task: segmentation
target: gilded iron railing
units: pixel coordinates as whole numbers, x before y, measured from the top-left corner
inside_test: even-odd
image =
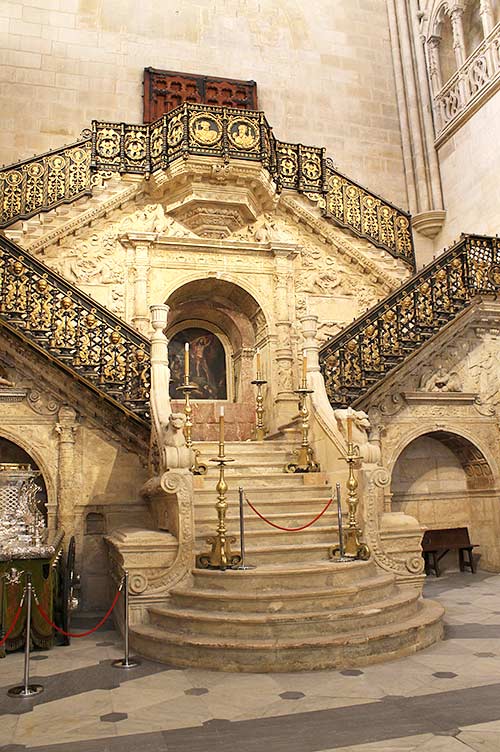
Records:
[[[148,419],[150,379],[149,341],[129,326],[11,241],[0,237],[0,323],[29,342],[56,364],[73,375],[126,412],[142,419]]]
[[[326,216],[405,261],[414,268],[414,249],[409,215],[335,170],[332,161],[325,158],[325,149],[280,141],[275,138],[272,130],[262,112],[186,103],[149,125],[131,125],[92,121],[92,169],[128,173],[149,174],[158,169],[164,169],[177,160],[192,155],[215,156],[225,161],[236,159],[258,161],[268,170],[279,189],[292,189],[304,194],[319,205]]]
[[[464,235],[460,241],[359,319],[326,344],[320,352],[320,364],[330,402],[334,408],[352,404],[465,308],[475,295],[497,293],[500,289],[500,239],[473,235]]]
[[[147,176],[191,155],[213,156],[227,162],[233,159],[257,161],[268,171],[278,188],[298,191],[317,203],[326,216],[414,267],[414,252],[409,215],[335,170],[331,160],[326,160],[324,148],[278,141],[262,112],[187,103],[150,124],[130,124],[92,121],[91,139],[86,138],[72,145],[0,170],[0,228],[92,193],[92,181],[95,173],[126,173]]]
[[[0,227],[5,227],[17,221],[31,217],[39,213],[48,211],[64,203],[69,203],[85,195],[91,195],[91,176],[90,167],[91,147],[90,132],[81,140],[70,145],[0,169]]]

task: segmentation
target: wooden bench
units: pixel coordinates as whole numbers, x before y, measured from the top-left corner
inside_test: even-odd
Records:
[[[470,568],[471,572],[475,574],[475,567],[473,559],[473,549],[477,546],[470,543],[468,528],[462,526],[461,528],[441,529],[427,530],[424,534],[422,542],[422,547],[425,564],[425,568],[426,574],[430,574],[432,568],[438,578],[440,575],[439,562],[449,550],[458,550],[460,571],[464,571],[466,567]]]

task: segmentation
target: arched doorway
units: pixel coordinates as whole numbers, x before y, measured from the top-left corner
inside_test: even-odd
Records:
[[[15,443],[3,437],[0,437],[0,463],[4,463],[29,464],[33,470],[40,470],[40,474],[36,479],[36,483],[40,490],[37,494],[38,507],[44,518],[45,524],[47,524],[47,490],[45,481],[38,465],[34,459],[21,447]]]
[[[391,478],[392,510],[399,511],[416,518],[425,529],[468,527],[472,543],[479,544],[480,566],[500,569],[500,547],[497,542],[500,535],[499,493],[496,489],[491,467],[481,450],[470,440],[453,432],[442,430],[426,433],[412,440],[400,453],[394,465]],[[444,569],[457,566],[456,555],[450,554],[443,561]]]
[[[225,404],[226,436],[228,440],[245,440],[253,437],[255,397],[251,382],[254,377],[254,355],[257,347],[262,348],[264,358],[268,340],[268,326],[261,307],[254,297],[242,287],[230,281],[209,277],[188,282],[171,293],[166,302],[170,309],[167,331],[169,342],[169,357],[172,379],[170,395],[173,399],[179,394],[177,387],[184,373],[183,354],[185,342],[190,343],[190,379],[199,389],[192,395],[195,406],[193,436],[195,440],[216,440],[219,404]],[[183,409],[180,400],[174,407]]]

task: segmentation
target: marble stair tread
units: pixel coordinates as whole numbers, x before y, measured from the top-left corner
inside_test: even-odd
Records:
[[[256,639],[266,639],[273,631],[286,641],[292,633],[297,638],[300,631],[304,637],[332,629],[339,635],[355,632],[361,622],[364,629],[377,626],[390,620],[406,619],[414,613],[418,607],[418,595],[405,592],[370,603],[332,609],[253,613],[245,611],[203,611],[179,607],[173,604],[170,608],[166,606],[151,606],[148,610],[150,623],[169,631],[172,627],[186,635],[202,636],[218,631],[222,632],[229,629],[234,636],[246,636],[254,640],[262,629],[261,637]]]
[[[394,577],[390,575],[383,575],[364,581],[360,581],[353,585],[333,588],[298,588],[294,590],[259,590],[254,593],[246,591],[240,592],[221,590],[210,590],[200,589],[195,586],[174,588],[170,591],[170,595],[176,597],[198,597],[204,600],[239,600],[251,602],[283,599],[284,597],[296,600],[315,597],[319,598],[336,596],[347,596],[354,595],[363,590],[371,591],[376,589],[394,585]]]
[[[351,586],[347,586],[322,588],[318,585],[307,589],[275,589],[267,590],[257,589],[253,592],[244,592],[204,589],[195,587],[170,591],[170,603],[196,610],[218,608],[234,612],[252,610],[256,613],[270,611],[284,613],[296,611],[299,605],[302,610],[306,608],[305,604],[311,604],[311,608],[326,609],[334,609],[346,604],[361,606],[391,594],[395,589],[394,577],[378,577],[368,582],[359,582]]]
[[[259,670],[256,652],[265,653],[265,665],[269,665],[269,654],[278,651],[293,651],[281,665],[283,671],[293,670],[291,664],[296,670],[312,668],[317,664],[302,660],[298,652],[301,648],[312,649],[328,648],[328,653],[321,667],[336,666],[340,657],[343,665],[355,665],[363,658],[370,663],[391,658],[391,646],[386,643],[388,639],[396,639],[394,647],[394,658],[411,653],[437,640],[434,633],[425,634],[427,629],[435,625],[437,629],[442,630],[441,620],[445,609],[438,603],[427,599],[420,602],[417,612],[406,619],[340,634],[309,635],[305,637],[256,640],[243,639],[219,635],[215,637],[187,635],[165,630],[155,625],[134,625],[131,629],[132,644],[136,646],[138,637],[146,638],[148,650],[160,660],[170,660],[157,649],[161,644],[167,652],[170,646],[187,648],[186,659],[189,660],[190,651],[197,648],[216,653],[215,662],[224,659],[218,652],[222,649],[238,651],[230,657],[235,670]],[[336,657],[329,652],[337,646],[366,647],[362,654],[357,650]],[[196,655],[199,667],[210,667],[202,659],[204,654]],[[383,641],[379,657],[372,643]],[[144,655],[145,643],[141,640],[141,651]],[[183,657],[177,654],[173,660],[177,662]]]

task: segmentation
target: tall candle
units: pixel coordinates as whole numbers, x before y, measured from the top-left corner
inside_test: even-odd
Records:
[[[352,442],[352,423],[353,419],[350,415],[347,418],[347,439],[348,443]]]
[[[220,445],[224,445],[224,406],[220,406],[219,421],[219,441]]]
[[[261,358],[260,351],[257,347],[256,354],[256,364],[257,378],[259,378],[261,374]]]
[[[302,368],[302,380],[304,384],[306,383],[307,379],[307,359],[306,352],[304,349],[303,353]]]
[[[185,343],[184,362],[184,375],[189,381],[189,349],[190,347],[188,342]]]

